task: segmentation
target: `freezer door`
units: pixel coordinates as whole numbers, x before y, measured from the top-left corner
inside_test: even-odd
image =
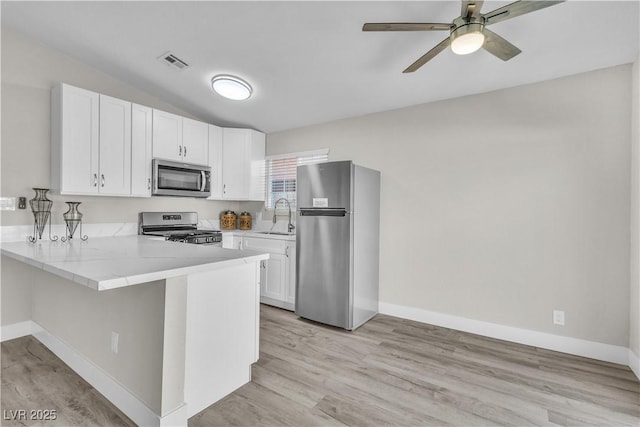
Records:
[[[296,315],[319,322],[348,329],[352,328],[351,303],[351,238],[351,215],[345,210],[336,210],[324,216],[321,212],[301,209],[298,214],[297,224],[296,295]]]
[[[332,162],[298,166],[297,171],[297,206],[304,208],[343,208],[349,211],[352,209],[351,204],[351,188],[353,163],[350,161],[339,161],[337,162]]]

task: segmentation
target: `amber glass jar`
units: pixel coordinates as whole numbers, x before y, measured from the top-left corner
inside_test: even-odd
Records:
[[[239,220],[239,229],[242,230],[250,230],[252,226],[252,218],[250,213],[245,211],[240,213]]]
[[[220,218],[220,226],[222,230],[235,230],[237,227],[237,217],[235,211],[228,210],[221,213]]]

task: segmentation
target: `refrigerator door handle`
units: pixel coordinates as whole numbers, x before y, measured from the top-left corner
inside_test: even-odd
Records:
[[[350,212],[345,209],[339,208],[340,209],[332,208],[320,208],[310,209],[300,208],[298,213],[302,216],[324,216],[343,217],[350,213]]]

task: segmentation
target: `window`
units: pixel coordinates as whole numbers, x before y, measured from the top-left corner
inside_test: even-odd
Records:
[[[328,148],[322,150],[285,154],[281,155],[267,156],[266,161],[266,175],[267,195],[265,203],[266,208],[273,209],[276,201],[281,198],[286,198],[294,209],[296,205],[296,170],[297,166],[301,165],[325,162],[328,160]]]

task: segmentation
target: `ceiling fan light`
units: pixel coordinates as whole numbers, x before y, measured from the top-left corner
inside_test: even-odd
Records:
[[[246,100],[251,96],[252,92],[251,86],[243,80],[237,77],[229,75],[218,75],[212,78],[211,83],[213,90],[217,93],[226,98],[234,100]]]
[[[451,34],[451,48],[453,52],[459,55],[466,55],[475,52],[483,46],[485,40],[485,36],[482,31],[484,26],[479,23],[472,23],[456,28]]]
[[[468,33],[460,36],[453,40],[451,47],[453,52],[459,55],[463,55],[472,53],[480,49],[484,43],[485,37],[483,33]]]

